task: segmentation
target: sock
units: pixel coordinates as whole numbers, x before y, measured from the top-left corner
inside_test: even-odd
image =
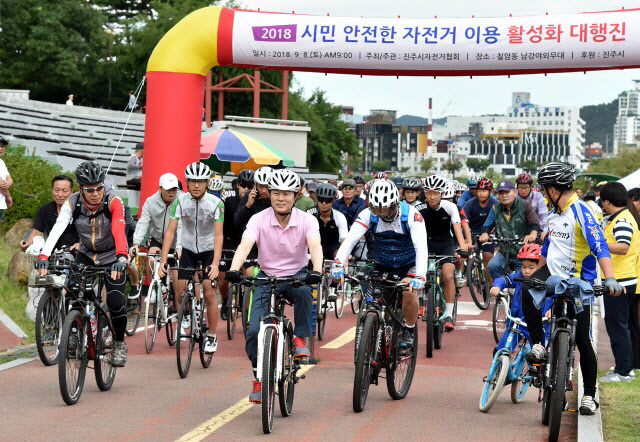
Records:
[[[415,324],[413,325],[411,325],[405,324],[405,328],[410,329],[411,329],[415,328]]]
[[[451,316],[453,311],[454,305],[454,303],[446,303],[446,312],[445,316]]]

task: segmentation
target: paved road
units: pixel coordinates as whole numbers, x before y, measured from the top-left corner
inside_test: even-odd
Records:
[[[241,332],[231,341],[227,340],[224,324],[221,320],[218,328],[219,348],[209,369],[202,369],[196,353],[188,378],[180,380],[176,367],[175,349],[168,346],[162,330],[152,356],[145,353],[143,336],[139,333],[128,339],[129,361],[126,368],[119,369],[113,388],[108,392],[100,392],[95,383],[92,370],[88,370],[84,391],[79,403],[71,407],[64,404],[59,393],[56,367],[44,367],[39,360],[0,372],[0,424],[3,439],[33,440],[37,439],[60,440],[88,438],[99,440],[175,440],[187,435],[194,440],[204,437],[210,439],[245,439],[263,438],[260,420],[260,406],[248,405],[251,375]],[[273,436],[279,439],[386,440],[414,439],[447,440],[546,440],[546,428],[540,424],[540,407],[537,403],[537,390],[531,388],[520,405],[511,404],[507,388],[487,415],[477,409],[483,377],[488,369],[494,344],[490,326],[490,312],[478,312],[465,289],[460,306],[457,330],[444,336],[443,347],[429,360],[421,350],[411,390],[405,400],[395,401],[388,396],[385,383],[371,387],[365,410],[360,414],[353,413],[351,401],[353,382],[353,338],[343,339],[334,345],[345,344],[336,348],[320,347],[335,340],[355,325],[355,317],[347,307],[342,318],[329,317],[325,339],[317,345],[318,364],[309,368],[306,378],[297,385],[293,415],[286,418],[276,415]],[[566,413],[563,418],[562,440],[575,440],[576,414]],[[424,348],[425,330],[420,328],[420,347]]]

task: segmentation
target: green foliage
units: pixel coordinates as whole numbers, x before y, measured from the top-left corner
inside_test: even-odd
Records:
[[[486,170],[491,164],[491,160],[487,159],[468,158],[466,161],[466,164],[468,168],[478,174]]]
[[[456,160],[454,161],[447,161],[445,164],[445,169],[450,172],[454,174],[463,167],[463,165],[460,161]]]
[[[634,146],[634,148],[621,149],[616,157],[598,159],[592,161],[592,164],[588,171],[593,172],[606,173],[623,177],[635,171],[640,168],[640,149]]]
[[[27,286],[12,282],[7,275],[7,269],[10,261],[14,254],[20,248],[7,246],[4,241],[0,241],[0,309],[6,313],[28,336],[22,340],[23,345],[35,343],[34,322],[27,317],[25,311],[28,300]],[[4,237],[5,229],[0,229],[0,234]]]
[[[580,116],[585,122],[585,143],[588,145],[595,142],[600,143],[606,149],[607,139],[611,150],[613,146],[613,128],[618,112],[618,100],[617,98],[611,102],[595,105],[585,106],[580,109]]]
[[[3,159],[14,182],[10,190],[13,201],[13,206],[5,211],[1,224],[3,228],[10,228],[19,218],[34,218],[39,207],[51,200],[51,182],[52,178],[62,173],[58,165],[54,165],[39,157],[32,155],[24,155],[25,147],[19,146],[18,151],[13,153],[9,148],[2,159]]]
[[[485,177],[490,179],[495,183],[497,183],[502,180],[506,178],[506,175],[502,174],[503,173],[498,172],[492,168],[488,168],[485,173]]]
[[[530,174],[535,175],[540,167],[542,166],[542,163],[532,160],[527,160],[517,164],[517,167],[521,168],[526,172]]]
[[[428,157],[419,161],[421,170],[428,174],[433,167],[433,165],[434,161],[432,157]]]
[[[374,162],[371,166],[372,169],[378,171],[386,171],[390,169],[391,164],[391,160],[390,159],[386,159],[384,160],[379,160]]]

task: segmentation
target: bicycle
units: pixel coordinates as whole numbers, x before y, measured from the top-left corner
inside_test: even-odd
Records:
[[[338,284],[336,291],[343,299],[342,304],[350,304],[352,312],[357,315],[359,313],[361,305],[363,301],[363,286],[359,283],[359,278],[353,279],[345,277],[349,275],[358,275],[362,276],[372,270],[375,260],[373,259],[364,259],[363,258],[350,260],[345,270],[345,276],[344,282]]]
[[[126,284],[125,293],[126,303],[125,303],[127,314],[127,325],[125,330],[126,336],[132,336],[136,333],[142,314],[142,292],[141,294],[142,286],[141,281],[139,284],[137,297],[132,299],[130,297],[132,285],[131,284],[131,275],[129,274],[127,268],[126,277]],[[140,269],[140,263],[136,262],[136,267],[139,275],[142,273]]]
[[[164,325],[168,344],[171,346],[175,345],[176,340],[174,326],[177,317],[171,272],[167,272],[164,278],[161,278],[158,273],[160,267],[161,253],[153,253],[137,252],[136,256],[145,257],[151,260],[153,268],[151,281],[145,302],[145,316],[144,321],[145,327],[145,349],[149,355],[153,350],[156,339],[157,333]],[[174,255],[169,253],[168,258],[173,259]]]
[[[570,305],[574,308],[582,303],[576,303],[576,295],[579,299],[579,289],[568,289],[561,293],[555,293],[555,286],[548,286],[546,282],[535,278],[525,278],[515,277],[515,281],[524,283],[535,289],[546,290],[546,297],[553,297],[551,312],[551,333],[550,338],[547,342],[547,360],[539,364],[533,364],[529,371],[532,377],[532,384],[540,389],[538,402],[542,402],[542,425],[548,425],[548,440],[558,440],[562,414],[565,409],[566,397],[566,391],[573,391],[573,370],[575,358],[577,319],[568,317],[568,309]],[[599,296],[609,293],[608,289],[603,286],[593,286],[594,296]]]
[[[71,265],[53,266],[51,270],[70,270],[66,289],[70,296],[70,309],[64,322],[59,349],[58,376],[60,392],[65,403],[71,405],[77,403],[82,393],[89,358],[93,359],[96,382],[101,391],[107,391],[112,387],[116,374],[116,368],[110,363],[115,334],[111,319],[103,307],[102,296],[105,278],[110,274],[110,270],[103,267],[99,267],[70,264]],[[91,318],[94,313],[96,319]]]
[[[414,345],[409,351],[401,351],[400,346],[404,320],[401,307],[402,292],[408,285],[400,279],[390,279],[385,275],[374,271],[370,277],[366,277],[371,283],[370,295],[368,294],[362,307],[363,312],[359,318],[356,334],[356,359],[353,394],[353,408],[355,412],[364,411],[370,384],[378,385],[381,369],[386,368],[386,382],[389,395],[395,400],[403,399],[408,394],[413,378],[417,356],[418,335],[417,322],[414,331]]]
[[[228,297],[222,301],[227,303],[227,336],[230,341],[234,336],[238,317],[242,315],[242,324],[245,337],[248,329],[248,315],[250,312],[250,305],[247,305],[245,311],[245,299],[249,291],[253,292],[249,289],[246,290],[241,283],[229,284]],[[224,261],[231,261],[236,250],[222,249],[222,259],[219,266],[223,266],[227,263]],[[257,259],[247,259],[245,263],[246,268],[257,266]]]
[[[251,309],[255,288],[256,287],[252,286],[248,288],[245,288],[243,297],[242,298],[242,321],[243,331],[245,339],[249,328]],[[255,277],[260,273],[260,269],[257,264],[257,260],[247,260],[244,265],[253,268],[252,276]]]
[[[248,284],[263,283],[269,285],[270,295],[270,306],[268,314],[260,318],[260,330],[258,336],[257,369],[257,379],[262,383],[261,400],[261,418],[264,434],[270,434],[273,428],[275,404],[275,389],[277,384],[280,412],[285,417],[291,415],[293,409],[295,386],[300,379],[304,379],[305,375],[297,376],[297,372],[300,368],[299,360],[295,358],[295,348],[293,342],[293,326],[290,320],[285,317],[284,312],[285,303],[291,305],[284,295],[276,293],[278,286],[290,284],[296,287],[304,286],[304,281],[296,277],[254,276],[243,276],[243,283]]]
[[[487,310],[490,304],[490,295],[489,297],[490,286],[487,275],[487,271],[483,257],[482,247],[479,241],[479,235],[473,235],[473,239],[474,245],[473,250],[473,255],[469,260],[467,266],[467,283],[472,298],[476,306],[481,310]]]
[[[328,297],[331,287],[330,268],[333,261],[331,260],[324,260],[323,265],[323,274],[321,282],[318,285],[316,291],[316,309],[317,313],[316,317],[317,325],[317,336],[319,341],[323,340],[326,323],[328,307]],[[344,300],[342,292],[340,296]],[[342,307],[344,310],[344,303],[342,303]],[[339,317],[337,312],[335,316]]]

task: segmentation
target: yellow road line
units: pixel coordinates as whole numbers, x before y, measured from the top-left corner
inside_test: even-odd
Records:
[[[354,326],[345,332],[337,338],[323,346],[320,348],[327,349],[336,349],[340,347],[345,345],[351,341],[355,339],[355,333],[356,327]]]
[[[224,425],[248,410],[254,405],[245,397],[233,405],[192,430],[180,438],[177,442],[195,442],[200,441],[211,434]],[[299,376],[305,373],[315,366],[313,365],[303,365],[297,374]]]

